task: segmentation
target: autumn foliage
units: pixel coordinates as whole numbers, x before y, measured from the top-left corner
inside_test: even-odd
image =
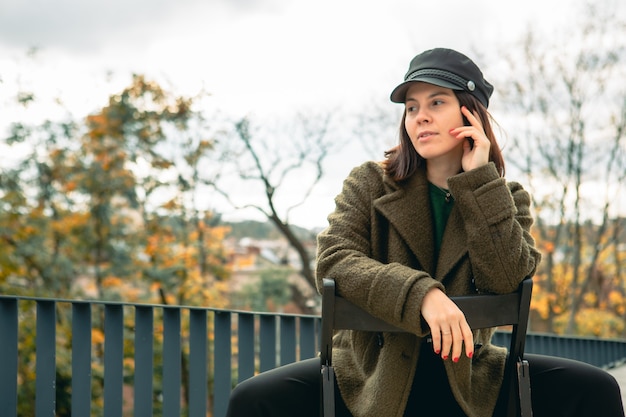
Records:
[[[47,122],[33,127],[15,123],[5,143],[10,147],[29,149],[28,153],[2,172],[0,183],[0,292],[7,294],[147,303],[226,307],[228,297],[224,296],[230,271],[223,243],[227,228],[217,225],[215,214],[195,203],[194,196],[203,191],[195,173],[208,157],[213,143],[206,135],[200,115],[193,108],[193,100],[174,96],[140,76],[135,76],[127,89],[110,97],[108,104],[81,122]],[[26,328],[34,319],[21,321],[20,336],[20,415],[33,415],[34,379],[35,328]],[[68,395],[71,357],[57,357],[57,415],[69,415]],[[57,343],[68,348],[59,351],[71,353],[71,317],[66,308],[58,306]],[[95,359],[92,370],[94,407],[101,401],[103,375],[102,362]],[[93,319],[92,340],[95,358],[102,355],[104,340],[102,316]],[[127,372],[132,373],[133,359],[130,353],[124,363]],[[133,318],[130,314],[124,318],[131,328]],[[185,149],[183,153],[173,153],[170,149]]]

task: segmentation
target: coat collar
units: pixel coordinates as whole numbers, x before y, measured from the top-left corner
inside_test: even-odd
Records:
[[[395,228],[398,233],[416,257],[422,268],[432,276],[441,280],[454,266],[467,251],[466,235],[459,209],[456,203],[452,210],[444,234],[437,265],[437,270],[435,271],[432,218],[427,178],[424,169],[417,171],[413,176],[402,182],[395,182],[389,176],[384,177],[387,193],[373,201],[374,206],[389,222],[391,227]]]

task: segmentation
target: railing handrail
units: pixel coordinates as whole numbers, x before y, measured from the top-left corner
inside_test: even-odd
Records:
[[[259,316],[292,317],[315,318],[321,318],[317,315],[294,313],[255,311],[236,309],[229,309],[203,306],[176,304],[149,303],[112,300],[84,299],[74,299],[36,296],[12,295],[0,295],[0,299],[12,299],[30,301],[44,301],[60,303],[77,304],[115,305],[133,307],[171,308],[184,309],[193,309],[236,314],[253,314]]]

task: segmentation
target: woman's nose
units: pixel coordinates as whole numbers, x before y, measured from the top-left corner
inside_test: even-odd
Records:
[[[429,115],[424,109],[420,109],[417,114],[416,119],[418,123],[426,123],[430,121],[430,119]]]

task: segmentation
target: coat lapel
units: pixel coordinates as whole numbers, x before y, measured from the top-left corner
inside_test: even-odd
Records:
[[[385,181],[390,192],[374,201],[374,207],[387,219],[416,257],[421,266],[430,274],[434,274],[434,257],[432,241],[433,237],[432,221],[428,191],[428,185],[425,175],[422,171],[418,172],[405,182],[399,184],[390,180]]]
[[[440,280],[444,278],[467,252],[467,237],[465,229],[463,225],[463,219],[456,203],[451,212],[445,229],[439,256],[436,273],[436,277]]]
[[[388,193],[374,201],[374,207],[387,219],[416,257],[421,266],[432,276],[442,280],[452,269],[455,265],[467,252],[467,239],[462,217],[457,205],[452,210],[445,229],[436,270],[435,265],[433,241],[432,214],[430,203],[427,179],[423,171],[419,171],[404,183],[397,183],[387,178],[385,182],[388,189]]]

